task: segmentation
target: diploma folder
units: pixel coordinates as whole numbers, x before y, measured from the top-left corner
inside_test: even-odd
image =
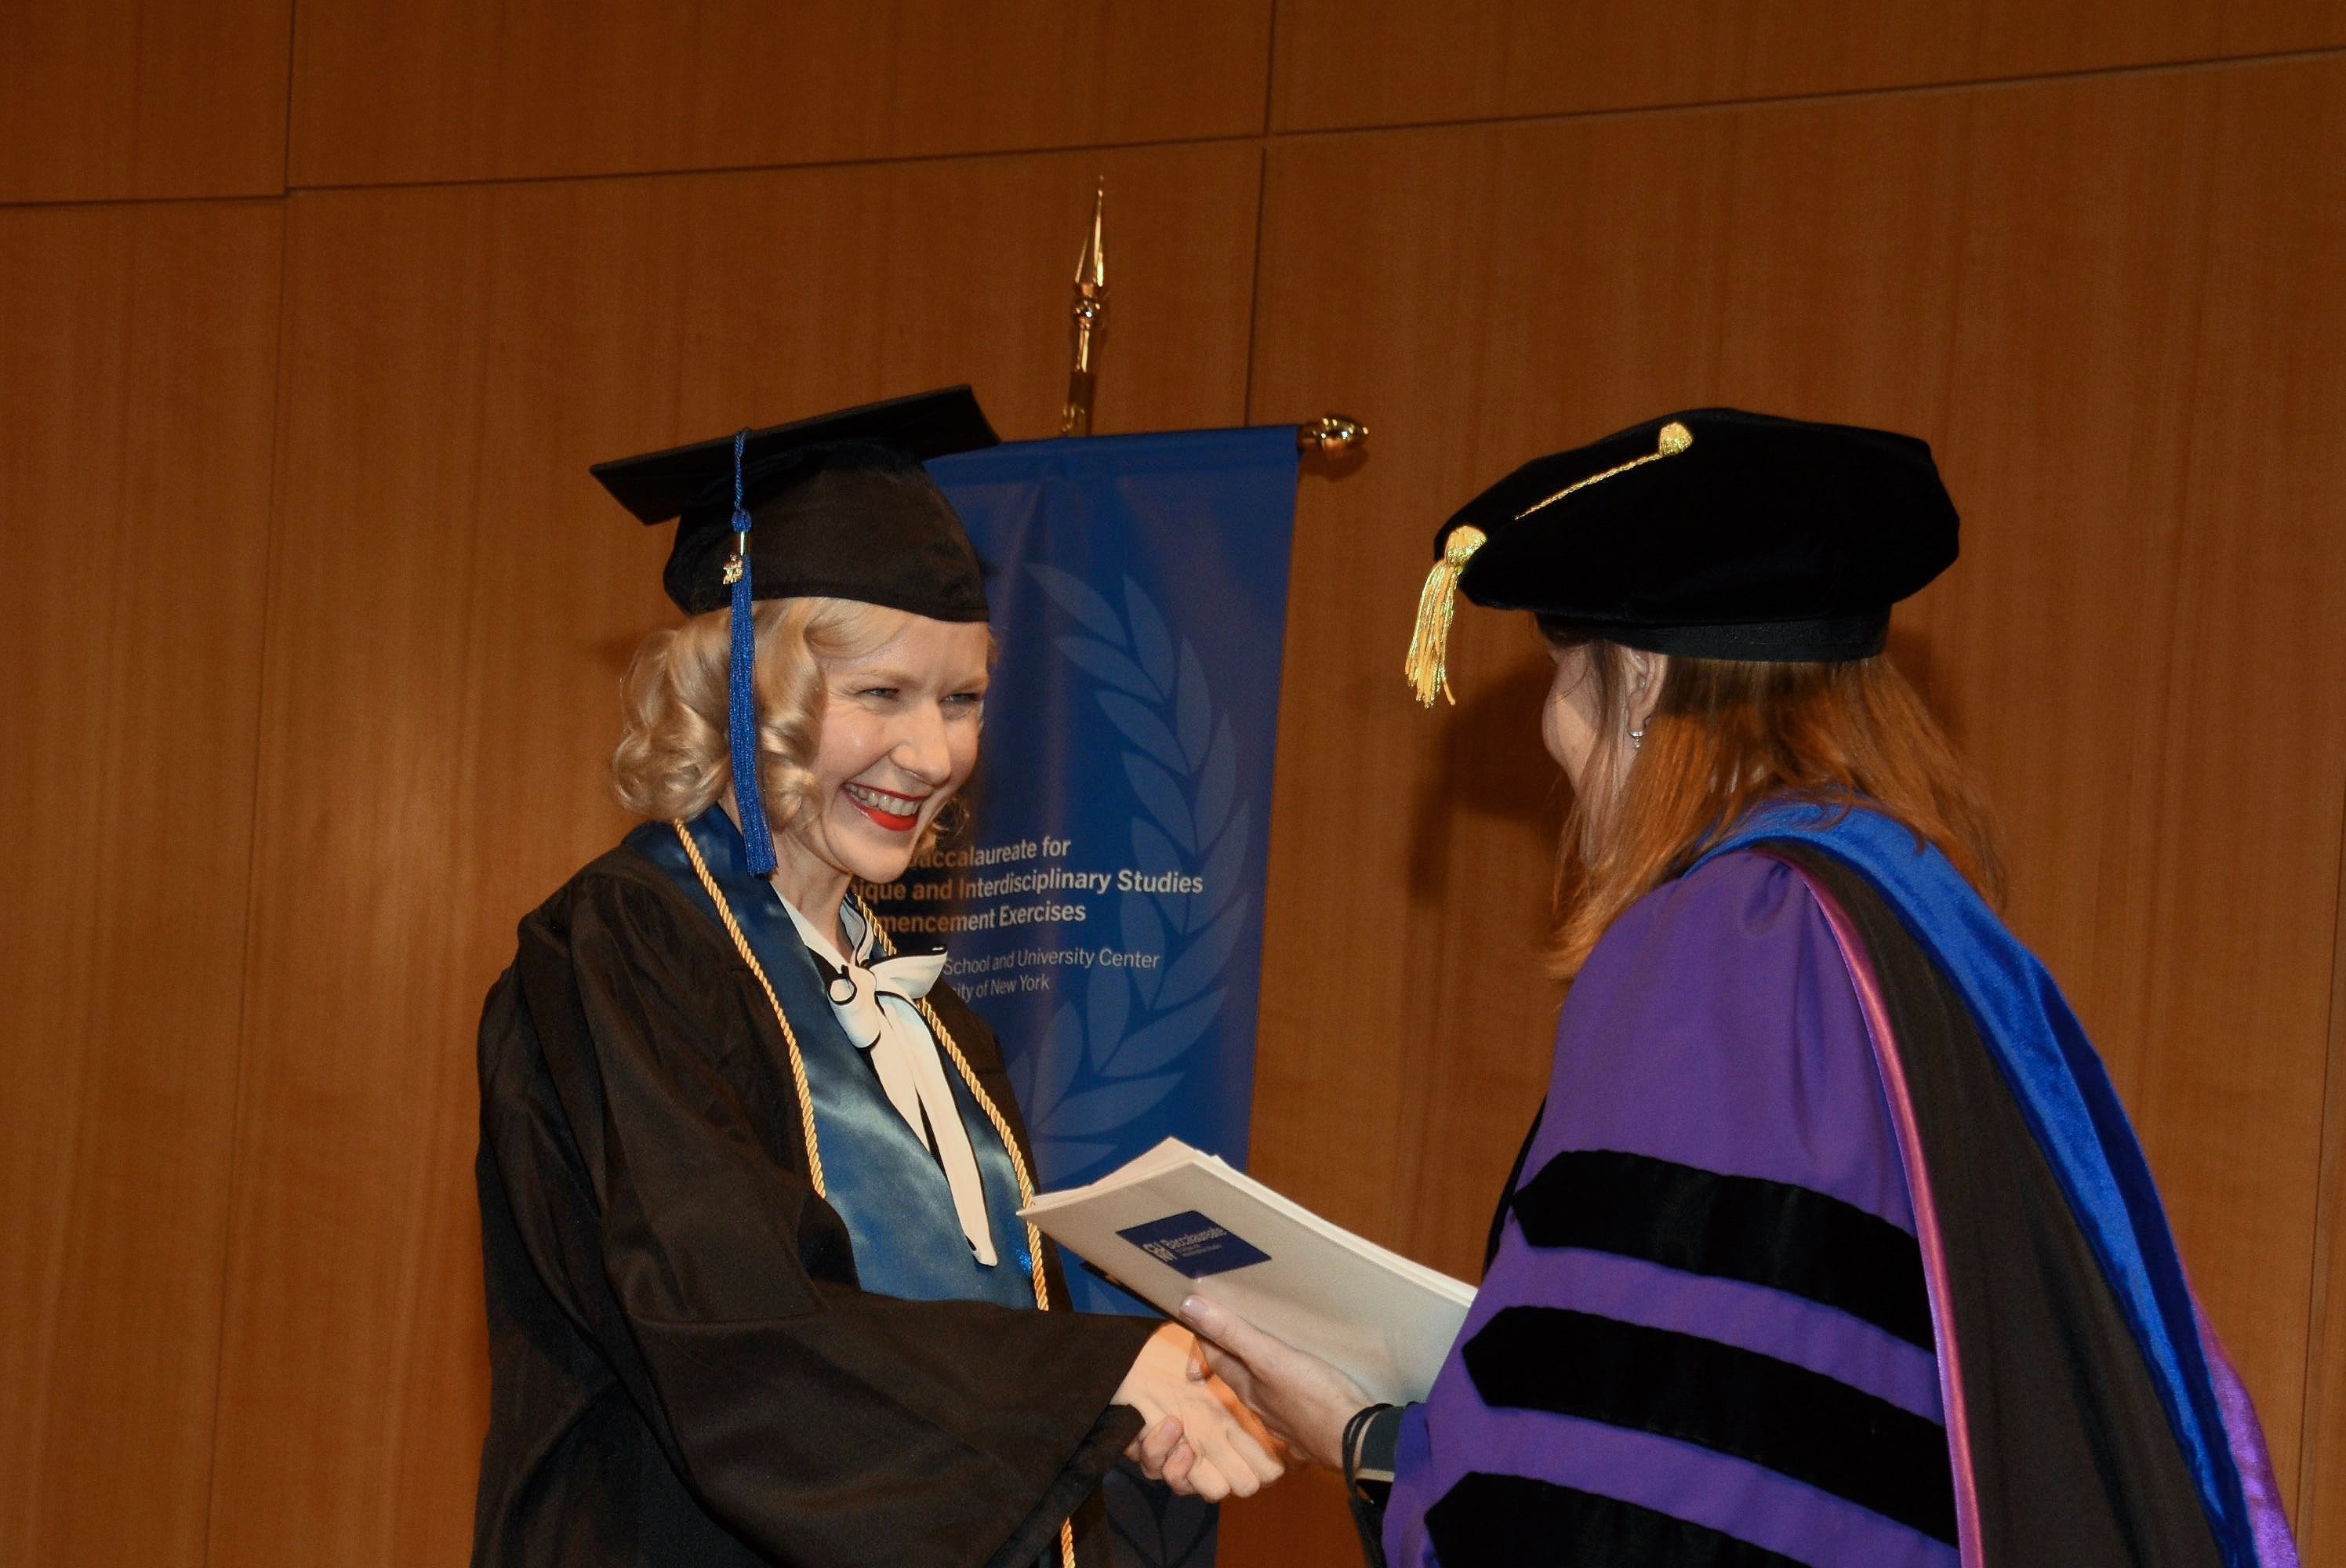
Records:
[[[1362,1238],[1301,1207],[1216,1157],[1168,1138],[1126,1166],[1087,1186],[1041,1195],[1021,1215],[1119,1285],[1170,1315],[1192,1294],[1230,1309],[1261,1329],[1346,1371],[1374,1400],[1398,1404],[1424,1399],[1474,1298],[1474,1288]]]

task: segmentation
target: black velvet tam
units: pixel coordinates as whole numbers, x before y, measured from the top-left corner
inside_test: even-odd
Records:
[[[751,519],[750,561],[753,598],[821,596],[881,605],[945,621],[984,621],[988,615],[977,558],[951,504],[922,466],[925,460],[998,443],[971,390],[964,386],[880,402],[750,433],[741,446],[741,501]],[[647,525],[680,519],[663,579],[668,596],[689,615],[724,608],[730,600],[725,568],[734,553],[735,438],[728,437],[599,464],[590,471],[610,494]]]
[[[1488,537],[1465,563],[1457,585],[1472,601],[1491,608],[1531,610],[1609,641],[1668,655],[1737,660],[1846,660],[1881,652],[1892,604],[1918,591],[1957,558],[1958,517],[1924,441],[1893,433],[1706,408],[1655,418],[1584,447],[1533,460],[1470,501],[1436,535],[1437,556],[1458,528],[1472,525]]]

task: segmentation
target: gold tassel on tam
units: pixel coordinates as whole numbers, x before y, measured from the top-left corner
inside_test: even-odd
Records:
[[[1431,708],[1437,691],[1454,703],[1446,674],[1447,644],[1454,615],[1454,599],[1461,575],[1477,550],[1487,541],[1484,531],[1470,524],[1461,524],[1447,535],[1442,556],[1426,579],[1405,664],[1405,675],[1421,703]],[[1693,434],[1685,423],[1673,420],[1658,428],[1656,450],[1564,486],[1514,515],[1517,524],[1576,492],[1646,464],[1682,453],[1693,444]]]
[[[1454,703],[1446,677],[1447,643],[1454,615],[1457,579],[1474,553],[1486,542],[1485,533],[1471,525],[1463,525],[1449,533],[1442,556],[1426,578],[1405,663],[1405,674],[1421,703],[1431,708],[1437,691]]]

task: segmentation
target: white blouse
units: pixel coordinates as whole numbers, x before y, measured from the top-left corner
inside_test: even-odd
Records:
[[[852,957],[842,957],[829,936],[785,898],[781,901],[805,943],[820,962],[835,1016],[852,1042],[867,1054],[888,1099],[906,1124],[938,1159],[947,1179],[959,1222],[977,1263],[990,1268],[997,1262],[979,1168],[946,1074],[939,1045],[914,1004],[933,986],[946,960],[943,953],[894,956],[867,964],[876,934],[852,903],[842,906],[839,916],[854,947]]]

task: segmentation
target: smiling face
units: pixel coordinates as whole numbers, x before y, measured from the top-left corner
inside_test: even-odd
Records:
[[[987,626],[910,616],[896,634],[866,653],[821,660],[824,700],[817,747],[809,765],[813,783],[812,806],[778,837],[775,886],[802,911],[818,920],[836,907],[851,877],[879,884],[903,875],[925,829],[968,779],[976,763],[990,646]]]

